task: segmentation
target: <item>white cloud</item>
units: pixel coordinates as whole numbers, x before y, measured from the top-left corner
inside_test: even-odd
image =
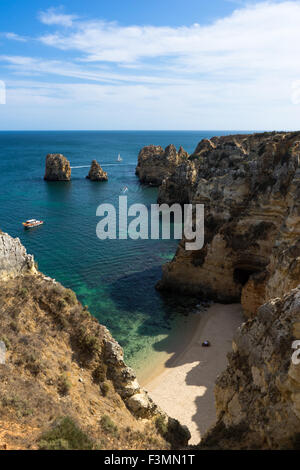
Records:
[[[41,18],[44,23],[68,26],[68,30],[58,28],[54,34],[44,35],[37,40],[55,50],[63,50],[65,59],[55,60],[33,57],[1,55],[0,59],[14,76],[34,77],[33,81],[24,83],[19,80],[7,81],[8,91],[8,101],[16,106],[32,102],[37,107],[41,105],[46,121],[55,107],[60,116],[80,129],[79,119],[84,119],[84,125],[91,128],[116,128],[249,129],[291,128],[299,126],[299,107],[295,105],[295,84],[300,78],[300,64],[298,48],[300,41],[300,1],[273,1],[239,7],[229,16],[206,26],[200,24],[200,17],[194,25],[178,27],[126,26],[103,21],[87,21],[49,9]],[[53,110],[46,114],[45,108]],[[53,117],[53,126],[58,125]],[[77,56],[74,60],[74,50]]]
[[[102,61],[121,64],[128,64],[161,58],[161,67],[176,66],[185,66],[189,71],[193,71],[193,67],[198,71],[209,73],[219,71],[223,72],[232,67],[236,70],[246,69],[250,71],[263,68],[276,70],[280,68],[282,58],[292,64],[300,38],[300,3],[296,1],[287,1],[280,3],[262,3],[237,9],[233,14],[210,25],[204,26],[197,24],[175,28],[169,27],[139,26],[128,26],[124,27],[114,23],[99,21],[77,21],[72,31],[43,35],[40,39],[44,44],[67,51],[72,50],[80,52],[83,60],[94,62]]]
[[[67,27],[71,27],[73,25],[73,21],[76,20],[77,16],[75,15],[65,14],[61,12],[61,8],[49,8],[49,9],[45,11],[41,11],[39,14],[39,18],[42,23],[49,25],[59,25]]]
[[[131,84],[144,83],[155,85],[167,86],[171,84],[179,84],[187,86],[192,82],[189,79],[177,77],[163,77],[150,75],[139,75],[119,73],[108,70],[108,72],[106,67],[97,66],[89,69],[81,64],[66,61],[52,60],[22,56],[12,56],[0,55],[0,60],[9,64],[7,67],[19,74],[31,74],[33,75],[40,74],[54,75],[94,81],[99,82],[106,82],[116,84],[122,82],[130,82]]]
[[[3,33],[3,35],[6,39],[13,40],[21,42],[26,42],[27,40],[28,39],[24,37],[12,32],[6,32],[8,33]]]

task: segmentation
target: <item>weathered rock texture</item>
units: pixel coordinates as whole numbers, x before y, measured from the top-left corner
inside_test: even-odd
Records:
[[[138,158],[138,164],[136,168],[136,173],[142,183],[149,184],[153,186],[157,186],[161,184],[164,178],[169,176],[173,171],[175,166],[187,159],[188,155],[181,146],[178,153],[174,145],[169,145],[165,150],[160,146],[149,145],[143,148],[140,152]]]
[[[163,278],[158,287],[189,293],[202,293],[220,301],[236,301],[241,298],[245,312],[250,316],[255,315],[258,307],[271,298],[280,295],[297,286],[300,280],[300,205],[299,200],[300,190],[299,177],[300,133],[265,133],[261,134],[218,137],[200,142],[195,151],[184,163],[174,166],[173,173],[164,180],[159,190],[159,202],[184,202],[201,203],[205,205],[205,247],[198,251],[185,251],[184,246],[185,239],[181,241],[174,259],[163,267]]]
[[[62,417],[69,417],[86,434],[90,448],[123,449],[167,449],[170,442],[174,448],[186,445],[189,438],[187,430],[160,410],[140,387],[133,371],[124,362],[122,349],[104,326],[100,325],[78,301],[74,292],[35,270],[32,256],[27,255],[19,240],[1,232],[0,237],[0,341],[6,345],[5,364],[0,364],[0,448],[14,449],[41,448],[69,449],[74,443],[63,437],[45,441],[42,435],[55,427]],[[75,448],[81,448],[83,440],[79,438]]]
[[[50,181],[69,181],[71,178],[71,170],[70,163],[64,155],[60,154],[48,154],[46,157],[46,167],[44,179]]]
[[[238,330],[234,339],[233,346],[234,352],[229,354],[229,366],[217,381],[215,391],[217,414],[217,423],[201,442],[202,447],[211,447],[241,449],[257,448],[262,449],[300,449],[300,366],[293,363],[292,356],[296,351],[291,347],[295,339],[300,339],[300,287],[281,298],[275,298],[259,308],[256,318],[244,323]]]
[[[91,166],[89,173],[86,178],[90,179],[92,181],[107,181],[108,179],[107,171],[106,173],[101,167],[99,163],[95,160],[93,160]]]
[[[21,274],[32,273],[32,274],[36,273],[33,256],[27,254],[25,247],[23,246],[18,238],[15,239],[4,233],[0,231],[0,279],[7,280],[5,279],[13,278]]]
[[[218,418],[218,422],[208,434],[201,445],[205,447],[232,448],[300,448],[300,366],[292,363],[292,341],[300,339],[300,154],[300,132],[274,132],[249,135],[237,135],[207,139],[200,142],[193,154],[182,163],[173,165],[173,172],[167,164],[168,172],[159,189],[159,202],[200,203],[205,205],[205,243],[203,249],[196,251],[185,251],[185,238],[180,242],[174,259],[163,267],[163,276],[157,287],[187,294],[202,294],[220,301],[241,301],[246,315],[249,319],[239,330],[234,341],[234,351],[229,358],[229,365],[218,381],[215,389]],[[145,172],[148,165],[143,162]]]

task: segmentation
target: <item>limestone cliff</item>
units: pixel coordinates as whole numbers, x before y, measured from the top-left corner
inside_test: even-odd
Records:
[[[201,443],[201,447],[207,447],[239,449],[300,449],[300,365],[295,363],[291,358],[300,356],[292,347],[293,342],[300,337],[300,287],[281,297],[273,299],[259,308],[256,318],[244,323],[238,330],[233,341],[233,351],[229,356],[229,366],[217,381],[215,391],[217,414],[217,424],[210,430]]]
[[[91,449],[95,448],[114,449],[167,449],[170,441],[175,448],[186,444],[190,433],[176,421],[166,416],[152,401],[139,385],[133,371],[125,364],[122,350],[106,328],[99,323],[77,299],[75,293],[35,269],[32,255],[28,255],[18,239],[14,239],[1,232],[0,239],[0,341],[2,345],[0,371],[0,449],[69,449],[78,448]]]
[[[138,158],[138,164],[136,168],[136,173],[142,183],[149,184],[153,186],[157,186],[161,184],[163,180],[173,172],[175,166],[187,159],[188,155],[181,146],[178,153],[174,145],[169,145],[165,150],[160,146],[149,145],[143,148],[140,152]]]
[[[27,254],[26,250],[18,238],[14,239],[8,235],[0,231],[0,279],[5,280],[16,277],[21,274],[32,273],[32,274],[36,273],[33,256]]]
[[[69,181],[71,178],[71,170],[70,163],[64,155],[60,154],[48,154],[46,157],[46,166],[44,179],[50,181]]]
[[[89,173],[86,178],[91,180],[92,181],[107,181],[108,179],[108,177],[107,172],[104,171],[100,165],[96,160],[93,160],[91,166]]]
[[[236,301],[241,298],[246,315],[255,315],[258,307],[271,298],[283,294],[298,285],[300,278],[300,228],[299,177],[300,133],[265,133],[261,134],[218,137],[200,142],[195,151],[183,164],[174,166],[172,174],[164,180],[159,190],[159,202],[184,202],[201,203],[205,205],[205,247],[198,251],[184,251],[184,240],[180,243],[174,259],[163,267],[163,278],[159,284],[159,288],[180,290],[185,293],[201,293],[222,301]]]
[[[201,294],[222,301],[241,301],[244,312],[249,319],[237,332],[233,345],[233,353],[229,355],[229,366],[217,381],[215,391],[218,419],[217,423],[208,433],[200,446],[205,448],[240,449],[259,448],[266,449],[299,448],[300,435],[300,365],[292,362],[294,340],[300,340],[300,168],[300,132],[274,132],[260,134],[219,137],[201,141],[191,156],[168,172],[159,189],[159,202],[200,203],[205,205],[205,243],[203,249],[196,251],[185,251],[185,239],[180,242],[173,260],[163,266],[163,276],[157,287],[187,294]]]

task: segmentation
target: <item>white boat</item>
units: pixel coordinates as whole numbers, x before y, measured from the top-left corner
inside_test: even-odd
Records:
[[[30,219],[25,222],[23,222],[23,225],[25,229],[27,229],[31,228],[36,227],[43,224],[45,222],[38,220],[34,219]]]
[[[120,162],[123,160],[120,155],[119,153],[118,156],[117,161]]]

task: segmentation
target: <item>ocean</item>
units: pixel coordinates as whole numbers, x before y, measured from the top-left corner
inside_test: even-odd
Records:
[[[150,362],[153,352],[172,351],[172,341],[177,340],[176,334],[185,327],[198,299],[179,298],[169,294],[161,294],[155,290],[155,285],[161,276],[161,265],[174,257],[178,240],[99,240],[96,235],[96,225],[100,219],[95,215],[98,204],[105,203],[118,204],[118,197],[123,194],[123,187],[127,187],[128,205],[141,202],[148,207],[157,199],[157,189],[141,185],[135,175],[138,153],[143,146],[151,144],[166,146],[172,143],[178,148],[181,144],[188,152],[192,152],[201,139],[230,133],[211,131],[144,131],[69,131],[11,132],[1,131],[0,136],[0,228],[14,237],[19,237],[29,253],[33,254],[40,270],[75,291],[79,299],[101,323],[105,325],[124,348],[127,363],[135,368],[138,374]],[[47,153],[62,153],[70,160],[73,179],[69,182],[45,182],[43,178],[45,169],[45,158]],[[96,159],[107,173],[110,181],[98,183],[86,179],[92,159]],[[23,229],[22,222],[32,217],[46,221],[43,226],[27,231]],[[116,162],[119,152],[123,162]]]

